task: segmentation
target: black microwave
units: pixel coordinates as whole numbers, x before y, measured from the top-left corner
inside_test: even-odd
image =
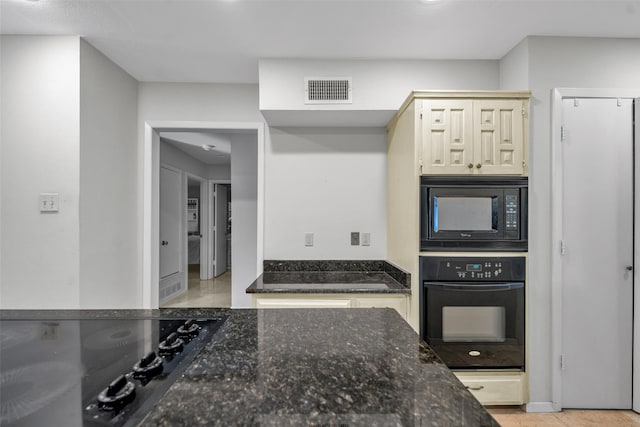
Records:
[[[443,176],[422,176],[420,198],[420,251],[437,251],[441,250],[462,251],[528,251],[528,177],[477,176],[473,177]]]

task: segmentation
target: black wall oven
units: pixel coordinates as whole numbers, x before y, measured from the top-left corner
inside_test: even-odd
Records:
[[[455,369],[525,369],[525,257],[458,257],[422,256],[420,262],[421,289],[420,318],[421,336],[436,352],[448,367]]]
[[[528,238],[528,177],[510,177],[482,176],[470,178],[454,176],[422,176],[420,198],[420,245],[422,251],[446,250],[467,251],[526,251]]]

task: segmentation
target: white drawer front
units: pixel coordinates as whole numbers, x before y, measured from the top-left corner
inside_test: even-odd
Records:
[[[476,376],[470,377],[456,373],[459,379],[480,402],[485,405],[514,405],[523,404],[523,384],[521,376],[517,375],[511,376]]]
[[[318,299],[268,299],[256,298],[256,308],[347,308],[351,307],[351,300],[347,299],[324,299],[326,300]]]

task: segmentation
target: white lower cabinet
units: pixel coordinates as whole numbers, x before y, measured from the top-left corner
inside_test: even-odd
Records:
[[[349,308],[353,307],[358,308],[394,308],[406,321],[407,317],[407,301],[408,297],[405,295],[389,295],[343,294],[335,295],[319,294],[279,294],[278,296],[268,295],[253,295],[254,308]]]
[[[314,299],[292,298],[261,298],[259,297],[255,299],[255,307],[258,308],[348,308],[353,306],[350,299]]]
[[[505,373],[501,372],[453,372],[457,377],[476,398],[484,405],[519,405],[525,403],[526,399],[525,393],[526,387],[526,374],[517,372],[509,372]]]

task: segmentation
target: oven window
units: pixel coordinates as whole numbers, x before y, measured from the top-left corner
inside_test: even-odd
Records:
[[[442,308],[442,337],[444,342],[472,342],[476,341],[491,342],[505,342],[505,308],[497,306],[446,306]]]
[[[434,223],[434,231],[492,231],[497,230],[497,197],[441,197],[435,196],[433,203],[434,209],[433,213]]]

